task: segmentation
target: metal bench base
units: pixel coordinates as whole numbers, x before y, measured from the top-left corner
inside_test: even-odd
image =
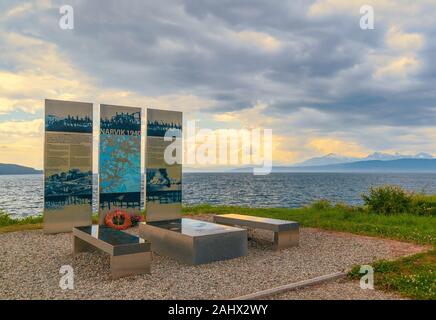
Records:
[[[152,252],[143,252],[145,253],[128,254],[130,255],[112,256],[110,257],[111,275],[112,279],[116,279],[122,277],[133,275],[142,274],[147,274],[151,272],[151,268]]]
[[[214,215],[214,222],[225,225],[267,230],[274,232],[273,246],[275,250],[278,250],[291,247],[298,246],[299,242],[299,224],[296,222],[276,219],[257,217],[235,214],[226,214],[222,215]]]
[[[298,230],[293,230],[277,232],[274,232],[274,249],[277,250],[283,249],[285,248],[294,247],[299,245],[299,230],[297,229]]]

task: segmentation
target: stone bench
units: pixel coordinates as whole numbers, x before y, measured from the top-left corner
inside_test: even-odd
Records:
[[[275,219],[258,217],[235,214],[226,214],[222,215],[215,215],[213,218],[215,223],[233,226],[238,226],[250,228],[255,228],[273,231],[274,233],[274,247],[276,250],[294,246],[298,246],[299,238],[299,224],[298,222]]]
[[[90,251],[96,248],[102,250],[110,255],[110,265],[111,275],[113,279],[136,274],[150,273],[151,257],[151,243],[137,236],[130,234],[104,226],[93,225],[91,226],[77,227],[73,228],[73,253],[75,255],[81,252]]]

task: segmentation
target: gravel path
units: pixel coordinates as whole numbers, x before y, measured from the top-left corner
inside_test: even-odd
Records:
[[[0,299],[200,299],[231,298],[277,286],[349,269],[354,264],[366,264],[381,258],[392,258],[423,249],[415,245],[393,241],[303,228],[300,235],[300,247],[275,252],[271,250],[271,244],[267,241],[272,235],[263,231],[249,232],[258,239],[249,241],[249,253],[246,257],[197,266],[189,266],[178,263],[170,258],[153,255],[152,275],[142,275],[114,280],[109,279],[109,257],[103,253],[84,253],[72,258],[72,234],[43,235],[42,231],[34,231],[6,233],[0,235]],[[62,265],[72,265],[75,273],[75,290],[61,290],[59,286],[60,275],[59,270]],[[347,298],[348,292],[352,291],[348,284],[339,284],[331,290],[342,298]],[[282,298],[294,298],[293,293]],[[300,293],[298,297],[306,297]],[[138,231],[132,228],[133,233]]]
[[[378,290],[363,290],[360,288],[359,281],[351,281],[344,279],[319,285],[287,292],[280,295],[273,296],[269,299],[286,300],[401,300],[406,299],[399,295]]]

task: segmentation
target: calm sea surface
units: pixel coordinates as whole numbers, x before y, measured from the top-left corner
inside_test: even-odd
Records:
[[[207,203],[213,205],[236,205],[254,207],[299,207],[321,198],[329,199],[334,202],[343,202],[351,204],[361,204],[360,194],[373,185],[393,184],[400,185],[407,189],[427,193],[436,193],[436,174],[390,174],[346,173],[275,173],[265,176],[255,176],[250,173],[184,173],[183,178],[183,204],[188,205]],[[42,201],[43,195],[41,175],[25,175],[17,176],[12,175],[8,176],[0,176],[0,209],[16,217],[22,217],[41,214],[43,206]],[[96,203],[94,203],[94,211],[96,211]]]

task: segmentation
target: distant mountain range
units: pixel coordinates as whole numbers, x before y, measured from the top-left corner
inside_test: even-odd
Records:
[[[376,160],[384,161],[404,159],[435,159],[431,154],[421,152],[415,155],[403,155],[398,153],[392,154],[385,153],[379,152],[375,152],[367,156],[362,158],[352,157],[347,157],[331,153],[324,156],[311,158],[300,163],[298,163],[292,166],[320,166],[336,164]]]
[[[41,174],[43,170],[37,170],[33,168],[19,165],[11,164],[4,164],[0,163],[0,175],[10,175],[31,174]]]
[[[436,159],[399,159],[397,160],[378,160],[360,161],[327,165],[313,166],[275,166],[272,168],[272,172],[331,172],[364,172],[369,173],[373,172],[375,173],[379,172],[396,173],[436,173]],[[231,170],[231,172],[253,172],[253,167],[245,167]]]
[[[277,166],[273,168],[273,172],[414,172],[416,173],[421,172],[436,173],[436,159],[399,159],[397,160],[377,160],[359,161],[327,165],[313,166]]]
[[[420,153],[413,155],[390,154],[384,153],[376,152],[362,158],[347,157],[334,154],[330,154],[320,157],[312,158],[300,163],[290,166],[274,166],[272,172],[416,172],[432,172],[436,173],[436,159],[430,154],[424,153]],[[233,170],[233,172],[252,172],[252,168],[245,167]]]

